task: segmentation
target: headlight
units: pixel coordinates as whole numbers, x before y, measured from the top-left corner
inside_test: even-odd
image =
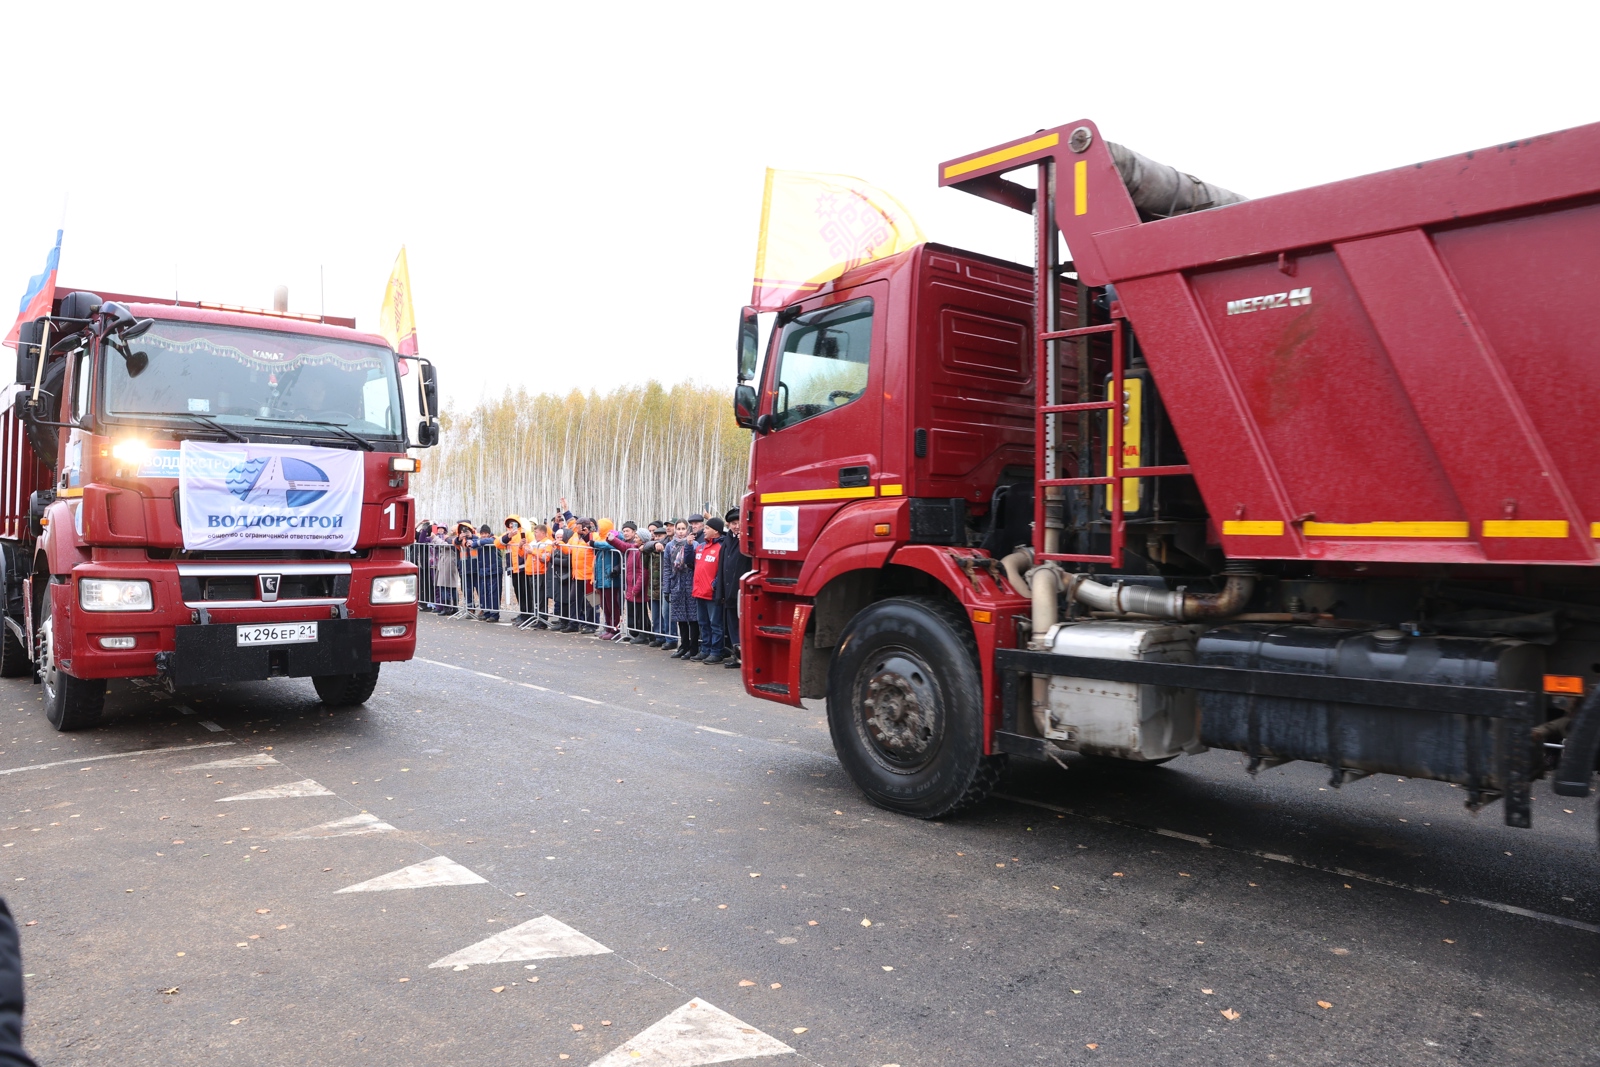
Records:
[[[373,579],[371,604],[389,604],[410,603],[416,600],[417,585],[415,575],[377,577]]]
[[[80,605],[86,611],[149,611],[154,607],[151,583],[145,580],[113,580],[84,578],[79,581]]]
[[[113,446],[111,453],[116,460],[128,463],[141,463],[150,452],[149,446],[144,441],[137,439],[124,439]]]

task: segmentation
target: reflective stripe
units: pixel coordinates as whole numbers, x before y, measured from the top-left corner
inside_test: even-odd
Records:
[[[868,498],[875,496],[876,490],[870,486],[846,488],[824,488],[811,490],[765,493],[760,496],[760,503],[793,503]]]
[[[1483,525],[1483,536],[1499,538],[1566,538],[1568,534],[1568,523],[1563,520],[1484,520]]]
[[[1305,535],[1315,537],[1373,537],[1396,538],[1429,538],[1433,539],[1468,538],[1470,534],[1470,523],[1462,521],[1437,521],[1399,522],[1385,521],[1361,523],[1327,523],[1308,521],[1302,526]]]
[[[1284,523],[1276,520],[1228,520],[1223,523],[1223,535],[1228,536],[1282,536],[1284,532]]]
[[[1054,132],[1010,147],[998,150],[947,166],[943,175],[947,179],[1014,159],[1044,149],[1054,147],[1059,143],[1059,134]]]

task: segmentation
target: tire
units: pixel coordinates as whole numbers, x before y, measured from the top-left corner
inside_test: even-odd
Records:
[[[57,668],[54,645],[51,598],[47,587],[39,622],[37,663],[42,684],[47,721],[60,732],[68,732],[87,729],[96,723],[103,709],[107,682],[103,679],[79,679]]]
[[[379,677],[379,666],[375,663],[371,672],[348,675],[314,676],[312,680],[318,696],[326,706],[333,708],[351,707],[364,704],[374,691]]]
[[[0,677],[23,677],[33,674],[33,665],[24,642],[16,636],[10,627],[0,621]]]
[[[871,604],[848,623],[830,662],[827,691],[828,722],[835,750],[848,775],[871,801],[883,808],[920,818],[936,818],[968,809],[985,799],[998,780],[1005,757],[983,754],[983,691],[977,647],[963,613],[950,604],[929,598],[898,597]]]

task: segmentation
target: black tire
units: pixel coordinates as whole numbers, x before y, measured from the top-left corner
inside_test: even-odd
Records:
[[[318,696],[326,706],[333,708],[351,707],[364,704],[374,691],[379,677],[379,666],[375,663],[371,672],[347,675],[314,676],[312,680]]]
[[[56,664],[50,591],[47,586],[41,612],[37,640],[37,662],[42,684],[47,721],[60,732],[83,730],[93,726],[98,720],[104,705],[107,682],[103,679],[79,679],[59,669]]]
[[[0,677],[23,677],[33,674],[33,664],[25,644],[4,622],[0,620]]]
[[[997,782],[1005,757],[983,754],[983,692],[977,647],[964,614],[954,606],[932,598],[898,597],[871,604],[847,624],[829,666],[827,697],[828,720],[835,750],[847,773],[873,804],[919,818],[937,818],[974,806],[986,798]]]

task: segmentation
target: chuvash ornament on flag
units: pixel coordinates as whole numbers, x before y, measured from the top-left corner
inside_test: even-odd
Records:
[[[891,194],[862,180],[845,175],[767,169],[751,305],[759,311],[776,311],[811,293],[855,267],[903,252],[927,240],[908,210]]]

